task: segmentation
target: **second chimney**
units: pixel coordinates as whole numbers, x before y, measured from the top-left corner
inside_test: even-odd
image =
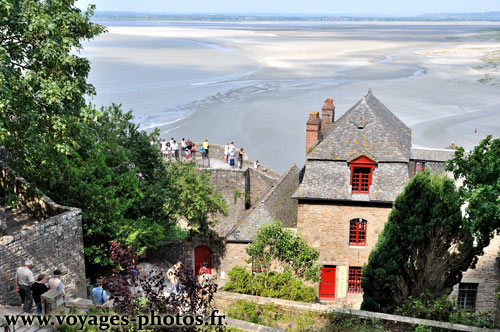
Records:
[[[309,118],[306,124],[306,150],[320,139],[320,132],[322,120],[319,116],[319,112],[315,111],[310,113]]]
[[[326,124],[334,122],[335,110],[335,106],[332,99],[326,99],[322,108],[322,120],[323,124]]]

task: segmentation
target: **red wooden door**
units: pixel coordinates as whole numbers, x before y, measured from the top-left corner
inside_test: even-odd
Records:
[[[331,266],[326,266],[322,268],[321,276],[320,289],[320,293],[319,298],[322,300],[335,299],[335,284],[336,268]]]
[[[195,275],[199,275],[204,263],[208,263],[206,269],[204,269],[204,273],[209,274],[211,274],[211,252],[210,248],[204,245],[201,245],[196,247],[194,251],[195,257]]]

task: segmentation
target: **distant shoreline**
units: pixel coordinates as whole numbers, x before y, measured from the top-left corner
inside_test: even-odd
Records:
[[[147,20],[186,21],[227,22],[299,22],[297,21],[307,22],[408,22],[500,22],[500,12],[470,13],[440,13],[411,16],[360,15],[338,14],[308,14],[304,15],[298,14],[234,13],[235,14],[227,13],[222,14],[212,13],[178,13],[174,14],[166,13],[147,13],[125,12],[114,12],[102,11],[95,13],[94,19],[123,20]]]

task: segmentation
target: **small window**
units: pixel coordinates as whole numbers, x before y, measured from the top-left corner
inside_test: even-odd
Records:
[[[352,173],[352,193],[369,193],[369,182],[371,170],[371,168],[365,167],[354,167]]]
[[[352,194],[368,194],[372,183],[372,176],[373,170],[376,164],[374,161],[364,156],[362,156],[348,163],[351,170],[351,178],[350,183],[352,187]]]
[[[425,163],[423,162],[416,162],[415,165],[415,174],[417,174],[419,172],[424,172],[425,168]]]
[[[363,219],[359,218],[357,218],[350,221],[349,245],[354,246],[365,246],[366,244],[366,235],[367,221]]]
[[[357,294],[363,293],[362,286],[361,288],[362,272],[362,267],[349,267],[348,293],[353,293],[359,293]]]
[[[258,273],[265,272],[267,269],[265,263],[259,260],[258,258],[252,257],[252,272],[254,273]]]
[[[457,303],[459,308],[475,310],[477,293],[478,283],[460,283],[459,286],[458,296]]]

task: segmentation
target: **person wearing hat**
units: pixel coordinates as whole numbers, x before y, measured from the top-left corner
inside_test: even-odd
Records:
[[[59,269],[55,269],[53,273],[53,277],[49,280],[48,285],[49,283],[49,289],[58,289],[61,293],[65,294],[64,287],[61,279],[62,275],[62,273]]]
[[[31,270],[34,265],[32,259],[27,259],[24,264],[24,266],[19,267],[16,271],[14,279],[16,288],[20,295],[23,306],[24,312],[30,313],[32,309],[33,303],[31,292],[31,287],[35,281],[33,274]]]

